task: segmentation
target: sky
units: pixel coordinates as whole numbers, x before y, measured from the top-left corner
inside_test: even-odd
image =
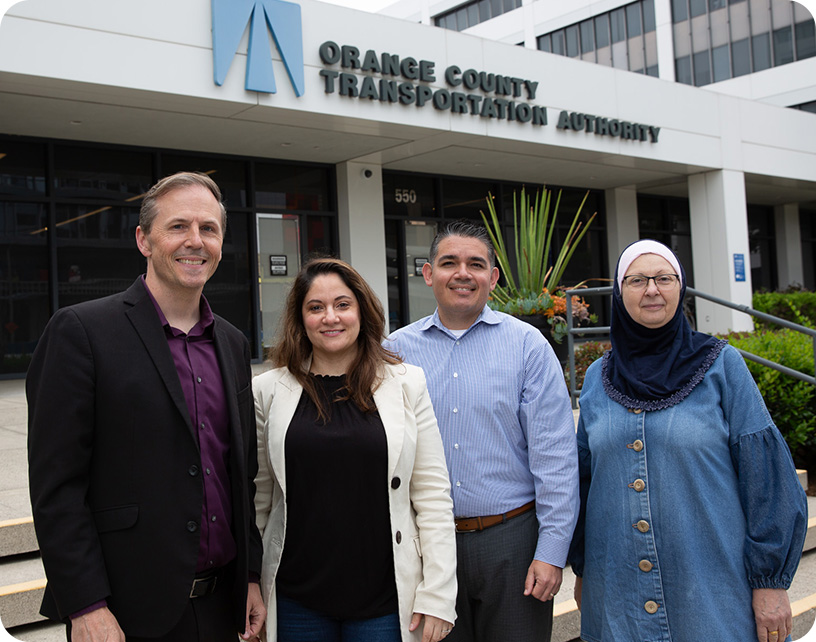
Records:
[[[365,11],[375,12],[395,2],[397,0],[321,0],[324,2],[354,8]],[[5,15],[9,8],[18,2],[18,0],[0,0],[0,15]],[[799,2],[809,10],[812,16],[816,16],[816,0],[799,0]],[[552,0],[541,0],[544,1],[554,1]]]
[[[365,11],[375,12],[397,0],[320,0],[329,3],[354,8]],[[20,0],[0,0],[0,15],[5,15],[9,8]],[[812,2],[816,2],[816,0],[811,0]]]

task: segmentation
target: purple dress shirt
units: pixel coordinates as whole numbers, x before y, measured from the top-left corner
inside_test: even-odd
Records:
[[[236,544],[231,531],[232,506],[229,472],[229,443],[230,437],[227,404],[213,338],[213,315],[205,296],[201,297],[199,321],[187,334],[171,326],[146,284],[143,276],[143,283],[154,305],[165,332],[186,401],[191,421],[198,438],[204,487],[199,553],[196,571],[200,572],[224,566],[236,556]]]

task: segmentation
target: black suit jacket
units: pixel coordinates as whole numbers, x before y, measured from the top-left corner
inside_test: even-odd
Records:
[[[171,353],[154,306],[140,279],[123,293],[59,310],[51,319],[35,351],[26,381],[29,415],[29,473],[34,522],[48,582],[41,611],[48,618],[62,619],[104,598],[127,635],[153,638],[169,631],[185,609],[197,562],[203,493],[199,447]],[[234,595],[236,630],[243,632],[248,572],[260,573],[262,547],[254,516],[254,477],[258,469],[247,338],[225,320],[215,317],[214,342],[225,388],[230,424],[230,475],[233,508],[232,529],[238,549]]]

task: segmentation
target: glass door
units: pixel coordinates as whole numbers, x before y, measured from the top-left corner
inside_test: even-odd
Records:
[[[406,278],[408,301],[408,322],[411,323],[433,313],[436,308],[436,302],[431,288],[426,285],[422,272],[422,267],[429,259],[429,249],[437,231],[437,224],[420,221],[406,221],[404,230],[405,236]]]
[[[299,216],[286,214],[264,214],[258,213],[257,218],[259,296],[261,315],[261,344],[266,358],[266,349],[274,344],[279,321],[290,286],[301,265],[300,254]]]

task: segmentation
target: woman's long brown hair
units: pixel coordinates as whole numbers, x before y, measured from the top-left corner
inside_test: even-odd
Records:
[[[308,261],[298,273],[288,294],[271,360],[276,367],[286,367],[295,377],[317,407],[319,417],[326,423],[330,417],[330,407],[318,390],[313,379],[309,374],[307,365],[312,353],[312,345],[306,333],[302,311],[303,302],[316,277],[321,275],[336,274],[356,297],[360,313],[360,329],[357,341],[358,354],[346,375],[346,391],[338,400],[350,399],[362,412],[371,412],[376,409],[373,399],[373,393],[381,382],[383,363],[394,364],[401,363],[401,359],[383,346],[385,319],[383,308],[372,289],[357,271],[346,262],[333,258],[315,258]]]

